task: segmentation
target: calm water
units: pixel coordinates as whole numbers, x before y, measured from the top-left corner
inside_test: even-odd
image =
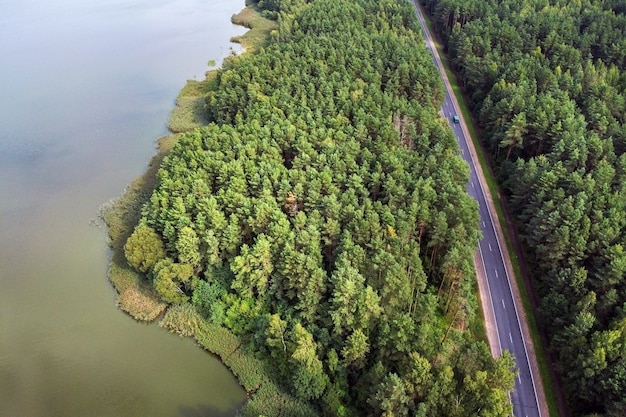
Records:
[[[165,124],[177,92],[188,78],[202,78],[210,59],[220,60],[230,53],[229,37],[244,31],[230,24],[229,17],[243,7],[243,0],[102,0],[95,2],[80,0],[0,0],[0,417],[229,416],[241,403],[245,395],[234,378],[219,362],[189,341],[172,335],[154,325],[138,324],[115,308],[113,291],[106,278],[107,257],[106,232],[92,223],[102,203],[120,194],[127,183],[143,172],[157,138],[166,133]]]

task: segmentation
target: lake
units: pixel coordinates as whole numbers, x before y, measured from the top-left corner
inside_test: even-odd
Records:
[[[229,38],[246,30],[230,24],[230,16],[244,7],[243,1],[211,0],[102,0],[94,3],[76,0],[0,0],[0,417],[15,417],[232,416],[246,397],[233,375],[216,359],[193,344],[156,326],[137,323],[116,308],[113,290],[106,277],[109,252],[106,243],[106,230],[96,221],[100,205],[119,195],[131,180],[142,173],[154,151],[155,140],[167,133],[165,125],[177,94],[186,79],[202,79],[211,59],[219,62],[239,46],[229,43]]]

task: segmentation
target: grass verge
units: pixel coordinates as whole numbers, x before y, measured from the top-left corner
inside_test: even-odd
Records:
[[[474,283],[473,290],[476,296],[477,302],[476,304],[478,308],[476,316],[470,321],[469,325],[469,329],[474,339],[484,341],[489,346],[484,320],[482,319],[483,303],[479,293],[478,285]]]
[[[434,30],[429,16],[425,14],[426,23],[434,39],[435,45],[442,60],[444,68],[460,107],[461,112],[466,123],[478,157],[478,161],[482,169],[497,212],[498,220],[505,236],[505,243],[511,259],[515,277],[528,323],[542,380],[550,416],[559,416],[559,401],[555,390],[554,381],[545,348],[544,341],[540,334],[535,315],[535,305],[532,301],[528,287],[528,281],[522,271],[521,264],[524,260],[520,260],[518,255],[519,245],[515,245],[511,237],[516,231],[514,225],[509,221],[510,217],[507,212],[500,191],[499,185],[494,176],[492,167],[480,140],[482,133],[475,126],[475,121],[466,104],[466,97],[459,85],[457,74],[449,67],[449,59],[443,48],[439,38]]]

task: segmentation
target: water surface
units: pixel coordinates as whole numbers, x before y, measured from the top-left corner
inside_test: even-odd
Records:
[[[138,324],[115,308],[113,291],[105,277],[108,257],[105,231],[93,223],[101,204],[119,195],[127,183],[143,172],[154,151],[154,141],[166,132],[165,124],[176,94],[187,78],[201,79],[211,58],[219,62],[232,51],[229,38],[244,31],[230,24],[230,16],[243,7],[243,0],[101,0],[95,3],[76,0],[0,0],[0,417],[79,416],[231,416],[245,396],[232,375],[217,360],[188,341],[168,333],[154,325]]]

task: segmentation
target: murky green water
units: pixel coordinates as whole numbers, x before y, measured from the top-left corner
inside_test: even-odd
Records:
[[[230,53],[229,37],[244,31],[228,22],[231,15],[243,7],[243,0],[102,0],[95,2],[79,0],[0,0],[0,417],[229,416],[241,403],[245,395],[231,374],[219,362],[189,341],[168,333],[154,325],[138,324],[115,308],[113,292],[106,278],[107,257],[106,232],[93,223],[101,203],[119,195],[127,183],[143,171],[153,152],[154,140],[166,133],[165,124],[176,94],[187,78],[202,78],[210,58],[219,61]]]

